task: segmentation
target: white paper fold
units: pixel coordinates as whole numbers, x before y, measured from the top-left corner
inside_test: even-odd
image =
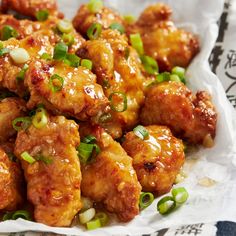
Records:
[[[192,90],[206,90],[211,93],[218,112],[218,120],[216,142],[215,147],[211,149],[201,149],[191,157],[196,161],[188,160],[185,168],[189,176],[180,186],[186,186],[189,192],[190,197],[187,203],[175,212],[165,217],[160,216],[156,210],[156,206],[157,200],[132,221],[127,224],[114,223],[110,226],[95,231],[83,232],[83,229],[79,227],[69,228],[54,228],[31,222],[27,222],[23,220],[11,221],[0,223],[0,232],[12,232],[32,230],[52,232],[64,234],[70,234],[83,236],[88,235],[119,235],[128,234],[132,235],[146,233],[150,233],[162,228],[186,224],[206,222],[213,222],[219,220],[227,220],[236,221],[236,206],[235,202],[236,190],[236,169],[234,163],[236,164],[236,152],[234,148],[236,135],[236,114],[232,107],[226,99],[225,93],[220,81],[211,71],[208,64],[208,59],[215,42],[218,32],[217,24],[216,23],[222,13],[224,0],[171,0],[165,1],[173,8],[175,21],[181,26],[198,34],[201,42],[201,51],[194,60],[187,71],[188,85]],[[106,4],[117,9],[124,14],[139,14],[148,4],[157,2],[153,0],[105,0]],[[72,18],[82,1],[74,0],[58,0],[61,10],[66,13],[67,18]],[[214,184],[210,187],[205,187],[199,184],[207,178]]]

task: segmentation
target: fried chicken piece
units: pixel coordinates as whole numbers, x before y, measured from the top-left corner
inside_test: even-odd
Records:
[[[7,154],[4,150],[0,144],[0,193],[1,191],[0,198],[0,210],[15,210],[23,203],[22,192],[23,175],[22,174],[19,163],[14,162],[10,160]]]
[[[113,140],[110,135],[105,132],[102,128],[98,126],[94,127],[90,126],[80,128],[80,133],[83,136],[91,134],[95,136],[97,140],[97,145],[100,147],[101,151],[90,163],[82,165],[82,177],[81,190],[83,195],[92,199],[96,202],[102,202],[108,211],[116,214],[121,221],[126,222],[134,218],[139,212],[139,199],[141,188],[134,170],[132,166],[132,160],[126,153],[120,145],[120,144]]]
[[[195,144],[204,144],[204,139],[210,136],[213,140],[215,136],[217,119],[217,114],[211,100],[210,96],[207,92],[201,91],[194,95],[192,93],[185,85],[179,82],[174,82],[170,81],[161,83],[150,88],[147,94],[144,106],[141,113],[141,120],[144,125],[153,125],[151,124],[167,125],[172,131],[177,136],[187,140],[189,142]]]
[[[150,191],[156,193],[157,195],[161,195],[169,192],[174,182],[176,177],[184,163],[185,158],[184,151],[184,147],[182,141],[174,137],[168,127],[162,126],[156,126],[154,125],[145,127],[149,133],[148,138],[143,140],[134,134],[133,130],[125,135],[125,140],[122,145],[125,150],[133,159],[133,166],[136,172],[143,191]]]
[[[60,62],[53,61],[49,62],[41,60],[36,60],[31,63],[25,77],[25,84],[29,87],[30,93],[30,99],[27,104],[28,109],[32,109],[37,105],[42,103],[50,110],[55,113],[63,113],[74,117],[83,121],[95,116],[104,110],[108,104],[108,101],[104,94],[101,86],[96,83],[96,76],[87,69],[83,67],[74,68]],[[58,91],[53,91],[53,86],[57,86]],[[53,75],[56,75],[56,79],[52,81]],[[58,75],[61,81],[58,80]]]
[[[19,98],[7,98],[0,101],[0,143],[7,141],[9,138],[13,136],[16,132],[12,125],[12,121],[18,117],[24,116],[26,111],[26,106],[25,101]]]
[[[182,29],[178,29],[170,19],[172,11],[167,5],[160,3],[147,7],[141,15],[136,23],[134,24],[127,25],[127,33],[129,34],[140,33],[143,41],[145,54],[146,54],[154,58],[158,63],[160,71],[171,71],[172,68],[176,66],[187,67],[193,58],[199,51],[199,42],[196,36],[193,35],[193,34]]]
[[[15,153],[20,160],[22,165],[27,183],[27,193],[28,199],[34,206],[34,216],[36,221],[42,223],[52,226],[56,226],[61,227],[70,225],[72,220],[81,208],[81,196],[80,192],[81,176],[80,165],[76,149],[80,142],[77,124],[73,121],[69,120],[62,116],[55,116],[57,117],[48,116],[48,121],[45,127],[38,129],[31,125],[28,130],[23,130],[19,132],[16,140]],[[22,152],[28,152],[36,161],[32,164],[30,164],[21,157]]]
[[[112,111],[102,114],[101,118],[98,122],[111,134],[113,138],[119,138],[124,130],[129,130],[138,123],[138,115],[140,107],[144,101],[143,84],[145,79],[140,68],[141,63],[137,53],[133,48],[129,46],[125,35],[121,35],[117,30],[112,30],[104,30],[100,38],[96,40],[87,41],[77,53],[80,56],[84,58],[88,58],[93,61],[93,72],[97,75],[99,84],[103,86],[104,93],[109,98],[114,100],[111,104]],[[124,101],[127,97],[127,109]],[[113,93],[118,93],[119,96],[117,96]],[[117,97],[119,101],[116,101]],[[120,106],[116,106],[119,104],[120,102]]]
[[[56,0],[2,0],[1,3],[1,11],[5,13],[10,10],[13,10],[23,15],[33,17],[35,18],[36,17],[36,13],[41,10],[46,10],[51,14],[57,15],[57,5]]]
[[[95,13],[94,13],[89,10],[87,5],[81,5],[76,15],[73,20],[73,24],[76,30],[80,33],[85,37],[87,36],[87,31],[90,26],[94,23],[98,23],[102,25],[103,29],[108,29],[111,24],[114,23],[118,23],[123,24],[123,21],[120,15],[116,12],[107,7],[103,7],[99,12]]]

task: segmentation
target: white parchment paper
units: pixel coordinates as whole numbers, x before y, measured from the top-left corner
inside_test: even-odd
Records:
[[[172,7],[174,13],[173,18],[178,25],[199,35],[201,44],[201,51],[192,62],[187,72],[187,85],[194,90],[206,90],[211,93],[218,112],[218,120],[216,142],[214,148],[210,149],[200,149],[187,158],[185,167],[188,177],[178,186],[185,186],[188,190],[190,197],[187,203],[179,209],[171,214],[165,217],[159,215],[156,210],[156,206],[157,200],[148,208],[140,213],[134,220],[126,224],[122,224],[115,222],[110,226],[93,231],[84,231],[81,227],[65,228],[54,228],[33,222],[29,222],[19,219],[16,221],[9,221],[0,223],[0,232],[12,232],[32,230],[35,231],[43,231],[84,236],[87,235],[130,235],[150,233],[162,228],[194,223],[211,222],[219,220],[225,220],[236,221],[236,206],[235,202],[236,196],[236,152],[234,146],[236,146],[236,114],[226,97],[224,90],[219,79],[211,71],[208,63],[208,59],[218,34],[218,28],[216,23],[220,16],[223,10],[223,0],[168,0],[164,1]],[[105,0],[106,4],[117,9],[123,14],[131,14],[138,15],[147,5],[158,1],[150,0]],[[58,0],[62,12],[66,13],[66,18],[72,18],[82,1],[76,0]],[[201,183],[208,179],[213,185],[209,187],[203,186]]]

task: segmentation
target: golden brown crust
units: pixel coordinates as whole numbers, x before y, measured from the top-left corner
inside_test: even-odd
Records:
[[[168,128],[164,126],[153,126],[155,125],[145,127],[149,133],[148,139],[143,140],[135,135],[133,131],[126,134],[125,136],[125,140],[122,145],[125,150],[133,159],[133,166],[136,172],[143,191],[150,191],[156,193],[157,195],[161,195],[169,192],[174,182],[176,177],[184,163],[184,147],[182,141],[174,137]]]
[[[85,135],[91,134],[96,137],[98,146],[100,147],[101,151],[91,164],[83,165],[82,168],[82,180],[81,187],[83,196],[89,197],[95,201],[104,203],[107,210],[116,214],[121,221],[126,222],[134,218],[139,212],[139,207],[138,205],[141,188],[134,170],[132,166],[132,160],[121,147],[119,143],[115,142],[101,127],[85,127],[80,128],[80,134]]]
[[[28,199],[34,206],[34,216],[36,221],[42,223],[52,226],[69,226],[72,220],[81,208],[80,193],[81,176],[79,159],[78,158],[76,148],[79,144],[80,140],[77,124],[73,121],[67,120],[61,116],[56,117],[48,116],[48,121],[46,126],[40,129],[36,129],[32,124],[28,130],[19,132],[16,140],[15,153],[20,160],[22,165],[27,183],[27,193]],[[21,158],[21,154],[26,151],[35,158],[42,156],[52,161],[47,164],[42,161],[37,161],[32,164],[30,164]]]
[[[164,82],[150,88],[147,94],[144,106],[141,113],[141,120],[144,125],[153,125],[151,124],[167,125],[172,131],[175,134],[191,143],[202,144],[206,135],[210,134],[213,139],[215,137],[217,114],[211,100],[210,95],[206,92],[198,92],[195,97],[190,90],[183,84],[179,82]]]

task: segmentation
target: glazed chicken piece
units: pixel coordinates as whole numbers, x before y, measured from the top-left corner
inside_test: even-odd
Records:
[[[62,116],[47,116],[48,121],[46,125],[40,129],[38,129],[31,125],[28,130],[18,132],[15,149],[15,155],[20,159],[26,180],[27,184],[27,198],[34,206],[34,217],[36,221],[51,226],[56,226],[61,227],[70,225],[72,220],[81,208],[81,196],[80,192],[81,176],[80,165],[76,149],[80,142],[77,124],[73,121],[69,120]],[[21,153],[27,152],[36,160],[31,164],[23,159]]]
[[[179,82],[170,82],[161,83],[150,88],[147,94],[144,106],[141,113],[141,120],[144,125],[150,125],[154,124],[163,125],[167,125],[175,135],[182,138],[191,143],[196,144],[203,144],[208,147],[209,139],[214,139],[216,130],[217,114],[214,106],[211,101],[211,97],[207,92],[201,91],[194,95],[192,93],[185,85]]]
[[[7,98],[0,101],[0,143],[7,141],[8,139],[16,134],[16,132],[12,125],[12,121],[18,117],[21,117],[25,115],[26,110],[26,106],[25,101],[19,98]]]
[[[56,0],[2,0],[1,3],[1,11],[5,13],[10,10],[13,10],[25,16],[36,17],[36,13],[41,10],[46,10],[51,14],[57,15],[58,14],[57,9],[57,5]]]
[[[146,54],[154,58],[158,63],[160,71],[171,71],[172,67],[179,66],[186,68],[189,64],[193,58],[199,51],[199,43],[197,37],[190,33],[182,29],[178,29],[171,20],[170,17],[172,13],[171,9],[167,5],[160,3],[147,7],[141,15],[136,23],[134,24],[127,25],[127,33],[129,34],[140,33],[143,42],[145,54]]]
[[[143,140],[134,133],[133,131],[126,134],[125,136],[125,140],[122,145],[125,150],[129,156],[133,157],[133,166],[136,172],[143,191],[148,191],[153,192],[158,195],[161,195],[169,192],[176,178],[176,177],[184,163],[185,158],[184,151],[184,146],[181,140],[174,137],[168,127],[162,126],[156,126],[154,125],[145,127],[149,134],[147,138]]]
[[[0,210],[16,210],[23,202],[22,186],[23,182],[23,176],[20,167],[19,163],[18,163],[11,161],[4,149],[0,146],[0,198]]]
[[[103,86],[104,93],[111,101],[111,111],[103,114],[97,122],[104,127],[113,138],[117,138],[121,137],[123,131],[132,129],[138,122],[138,115],[140,108],[144,101],[143,84],[145,79],[140,68],[142,66],[138,55],[134,49],[128,45],[127,39],[125,35],[121,35],[117,30],[109,30],[111,29],[103,31],[100,38],[96,40],[86,41],[82,48],[78,50],[77,54],[83,58],[88,58],[93,61],[93,72],[97,75],[99,84]]]
[[[124,22],[123,21],[120,15],[116,12],[110,9],[111,8],[104,7],[98,12],[94,13],[89,10],[88,5],[81,5],[76,15],[73,20],[73,24],[76,30],[80,33],[85,37],[87,36],[87,31],[90,26],[94,23],[98,23],[102,25],[103,29],[108,29],[111,24],[114,23],[118,23],[122,24]]]
[[[74,68],[60,62],[53,61],[49,62],[42,60],[37,60],[30,63],[30,64],[25,77],[25,83],[30,92],[30,99],[27,104],[27,106],[30,110],[39,104],[44,104],[46,108],[55,113],[63,113],[74,117],[82,121],[87,120],[91,117],[95,116],[106,108],[108,104],[108,101],[104,94],[101,86],[96,83],[96,76],[87,69],[83,67]]]
[[[139,199],[141,188],[134,170],[132,166],[132,159],[128,156],[119,143],[113,140],[110,135],[105,132],[101,127],[84,126],[80,129],[80,133],[82,136],[93,135],[97,138],[97,145],[100,147],[101,151],[90,163],[82,165],[82,179],[81,188],[83,196],[89,197],[95,201],[103,203],[108,211],[116,214],[121,221],[126,222],[134,218],[139,212]]]

